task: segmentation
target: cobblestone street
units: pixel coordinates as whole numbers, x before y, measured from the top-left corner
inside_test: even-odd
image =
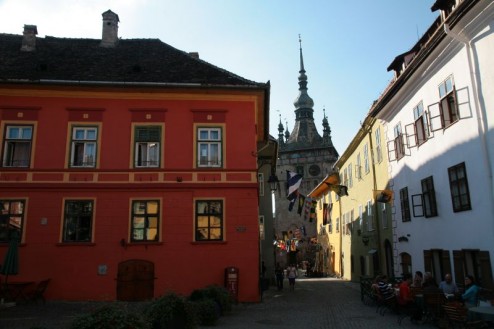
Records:
[[[263,302],[258,304],[252,304],[240,305],[235,308],[233,314],[222,317],[216,327],[221,328],[244,329],[278,327],[286,329],[305,328],[305,329],[364,328],[368,329],[377,328],[381,329],[388,328],[434,328],[434,326],[426,324],[412,324],[409,318],[404,319],[399,327],[397,315],[387,312],[382,316],[376,313],[376,307],[364,305],[360,299],[360,288],[359,284],[331,278],[323,278],[311,279],[305,278],[297,281],[294,292],[289,290],[285,279],[285,290],[278,292],[274,286],[264,293]]]
[[[295,291],[289,291],[287,279],[285,282],[285,289],[279,293],[273,285],[264,293],[262,302],[254,304],[237,304],[231,313],[220,318],[216,326],[212,327],[201,327],[201,329],[214,328],[227,329],[249,329],[262,328],[305,329],[364,328],[368,329],[379,328],[433,328],[432,325],[419,325],[411,323],[408,317],[399,327],[397,315],[387,312],[383,317],[376,312],[376,307],[363,304],[360,299],[359,284],[331,278],[322,278],[312,279],[305,278],[297,280]],[[79,315],[101,306],[101,303],[89,302],[54,302],[48,301],[46,305],[38,304],[19,305],[11,308],[0,310],[0,329],[30,329],[35,327],[50,329],[67,329],[72,320]]]

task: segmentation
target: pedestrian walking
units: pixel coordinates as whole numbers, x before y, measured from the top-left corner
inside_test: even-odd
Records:
[[[297,278],[297,269],[295,265],[293,264],[292,264],[288,267],[287,272],[287,274],[289,282],[290,290],[294,291],[296,276]]]

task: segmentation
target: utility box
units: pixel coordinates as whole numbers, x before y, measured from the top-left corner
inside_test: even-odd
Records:
[[[236,301],[238,301],[238,291],[239,269],[235,267],[227,267],[225,270],[225,287],[229,292],[232,298]]]

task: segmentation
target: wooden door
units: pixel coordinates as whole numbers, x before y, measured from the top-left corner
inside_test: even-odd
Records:
[[[143,301],[152,299],[154,296],[154,263],[144,260],[129,260],[120,263],[118,266],[117,285],[117,299],[121,301]]]

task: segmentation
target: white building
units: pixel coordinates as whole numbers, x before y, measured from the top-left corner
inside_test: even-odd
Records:
[[[394,210],[393,214],[395,275],[399,275],[405,272],[431,271],[438,283],[446,273],[452,273],[455,280],[461,285],[466,274],[472,274],[478,279],[482,287],[493,288],[492,267],[494,260],[494,183],[493,178],[494,148],[494,2],[483,0],[437,0],[430,10],[440,11],[440,16],[413,48],[395,59],[388,69],[396,71],[395,79],[371,108],[371,114],[386,122],[386,134],[388,142],[389,170],[394,197]]]

